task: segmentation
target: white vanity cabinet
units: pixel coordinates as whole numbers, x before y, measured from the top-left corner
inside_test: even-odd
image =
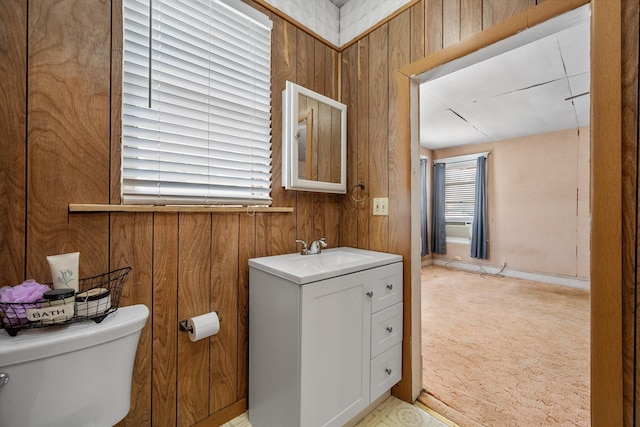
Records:
[[[356,254],[366,254],[374,259],[338,257],[337,250],[327,250],[318,255],[287,255],[250,260],[249,318],[249,389],[248,402],[250,423],[255,427],[295,427],[342,426],[364,410],[373,401],[400,380],[402,327],[402,264],[400,256],[345,248],[337,248]],[[265,267],[270,258],[288,257],[298,262],[301,276],[293,276]],[[321,275],[314,274],[315,263],[323,263]],[[363,264],[344,269],[344,264]]]

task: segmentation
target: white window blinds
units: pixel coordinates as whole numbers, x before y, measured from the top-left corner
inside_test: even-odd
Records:
[[[122,111],[122,203],[145,204],[190,204],[271,205],[271,110],[270,67],[271,23],[267,17],[239,0],[124,0],[123,92]]]
[[[445,214],[446,222],[472,222],[474,215],[475,187],[476,175],[476,160],[451,163],[447,163],[445,174]]]

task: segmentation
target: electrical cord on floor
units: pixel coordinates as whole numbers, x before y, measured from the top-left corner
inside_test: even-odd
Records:
[[[450,266],[448,265],[452,263],[460,260],[454,259],[453,259],[444,264],[445,269],[452,271],[458,271],[461,269],[452,268],[448,267]]]
[[[479,262],[476,263],[480,271],[470,271],[462,269],[449,267],[449,265],[457,261],[462,261],[458,259],[452,259],[444,264],[444,268],[450,271],[466,271],[472,273],[478,274],[482,277],[488,276],[500,278],[505,277],[505,276],[501,274],[504,270],[506,266],[506,263],[503,263],[499,271],[494,273],[487,272]]]
[[[484,278],[485,276],[489,276],[493,277],[502,278],[505,276],[501,274],[504,269],[505,269],[506,265],[504,261],[500,269],[497,273],[491,273],[484,270],[482,265],[478,262],[477,264],[480,270],[478,273],[480,274],[480,277]]]

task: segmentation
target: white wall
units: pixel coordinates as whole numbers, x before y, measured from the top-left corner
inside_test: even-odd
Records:
[[[339,47],[344,45],[363,33],[412,0],[350,0],[339,8],[328,0],[264,0],[331,43]]]

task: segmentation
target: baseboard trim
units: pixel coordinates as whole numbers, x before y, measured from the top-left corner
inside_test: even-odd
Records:
[[[421,260],[421,267],[424,267],[435,264],[434,263],[434,259],[430,257],[422,257]]]
[[[477,273],[481,273],[483,269],[486,273],[493,274],[499,274],[510,277],[535,281],[551,284],[571,287],[586,290],[590,290],[590,281],[574,277],[556,275],[544,273],[524,271],[506,268],[500,271],[502,267],[483,264],[473,264],[455,260],[439,258],[433,260],[433,264],[447,267]]]

